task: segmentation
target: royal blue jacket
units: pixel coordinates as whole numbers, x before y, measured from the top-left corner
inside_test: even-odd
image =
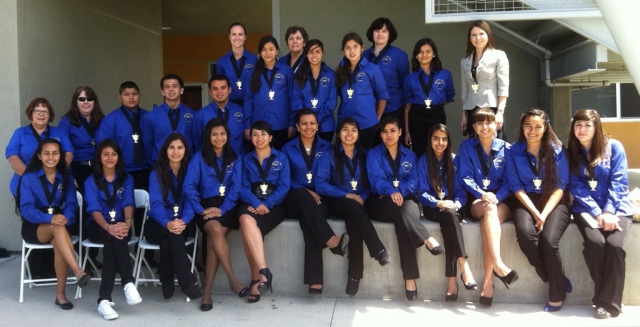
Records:
[[[332,150],[321,157],[316,180],[316,191],[319,195],[332,197],[335,198],[344,198],[349,193],[360,195],[363,200],[367,199],[370,193],[369,187],[363,187],[363,180],[367,176],[363,174],[359,160],[356,169],[354,179],[358,182],[355,190],[354,191],[350,183],[352,178],[346,166],[340,167],[336,167],[334,156],[334,151]],[[343,169],[343,180],[341,181],[336,172],[337,169]],[[354,159],[357,154],[357,150],[354,150]],[[350,164],[353,164],[353,160],[349,159]],[[339,148],[343,154],[342,147]]]
[[[108,213],[113,209],[116,213],[115,222],[124,222],[126,217],[124,217],[123,209],[130,206],[135,208],[135,202],[133,180],[132,175],[127,175],[121,187],[116,192],[116,199],[114,208],[111,208],[107,201],[107,197],[103,191],[98,188],[93,176],[86,179],[85,184],[85,191],[84,200],[87,205],[87,210],[89,216],[85,224],[86,227],[93,219],[93,212],[100,212],[109,224],[111,219]],[[115,180],[112,182],[107,182],[103,175],[102,180],[106,184],[110,194],[112,194]]]
[[[38,171],[24,174],[20,184],[20,213],[22,217],[31,223],[36,224],[49,224],[54,214],[46,214],[39,209],[49,207],[47,199],[40,180],[41,176],[45,176],[46,184],[51,193],[53,190],[53,184],[46,180],[46,174],[42,168]],[[50,206],[60,208],[67,221],[68,226],[72,225],[76,219],[75,214],[78,208],[76,189],[71,175],[66,181],[63,181],[63,175],[56,171],[56,180],[60,183]],[[66,183],[66,193],[63,199],[61,192],[62,183]]]
[[[231,133],[232,134],[227,136],[233,150],[239,155],[243,155],[244,151],[242,144],[243,142],[245,126],[245,121],[243,111],[243,107],[234,103],[229,101],[224,109],[225,113],[227,110],[229,113],[227,124]],[[215,102],[212,102],[195,113],[193,123],[192,136],[195,151],[199,151],[202,147],[204,141],[203,136],[204,129],[209,121],[214,118],[223,118],[225,117],[218,112],[220,109]]]
[[[149,189],[153,190],[150,194],[150,211],[149,216],[151,217],[162,226],[166,228],[167,224],[174,219],[174,212],[173,208],[175,203],[171,189],[167,189],[167,202],[165,202],[162,195],[163,191],[159,178],[157,170],[154,169],[150,175]],[[183,187],[180,191],[181,194],[179,204],[178,202],[179,209],[177,218],[181,218],[186,225],[194,218],[194,210],[184,194],[184,184]],[[172,179],[175,187],[178,187],[178,178],[171,172]]]
[[[100,126],[96,134],[96,142],[98,143],[105,139],[113,139],[120,146],[123,156],[125,171],[131,172],[149,168],[149,164],[146,159],[140,164],[136,164],[134,157],[134,140],[132,136],[134,132],[132,127],[125,115],[119,107],[106,116],[101,122]],[[142,145],[143,149],[152,147],[152,145],[144,135],[140,135],[138,141]],[[142,122],[148,111],[142,108],[138,108],[133,112],[137,112],[140,116],[140,127],[142,127]],[[132,113],[129,109],[125,109],[126,114],[131,118]]]
[[[430,74],[433,74],[433,79],[431,88],[428,97],[432,101],[430,105],[442,105],[446,103],[454,102],[455,90],[451,73],[445,69],[438,71],[431,70]],[[427,86],[430,78],[421,68],[407,76],[404,82],[404,96],[407,103],[421,105],[425,105],[424,101],[427,99],[419,79],[422,79],[426,87]]]
[[[242,185],[241,192],[242,201],[249,204],[255,208],[263,204],[269,209],[282,203],[286,197],[290,188],[290,174],[289,161],[286,154],[271,148],[271,156],[275,156],[265,182],[276,186],[275,191],[261,201],[253,192],[252,184],[263,182],[257,168],[254,159],[257,159],[255,151],[248,153],[243,159]],[[270,158],[265,158],[262,164],[263,169],[266,169],[266,165]]]
[[[318,101],[315,108],[313,108],[312,100],[314,97],[312,92],[311,81],[312,75],[309,70],[309,78],[302,89],[294,82],[291,100],[291,105],[293,113],[293,117],[295,117],[295,111],[305,108],[309,108],[317,113],[319,125],[319,132],[331,132],[335,131],[336,125],[334,113],[337,103],[337,90],[335,86],[335,72],[325,64],[323,63],[318,77],[319,81],[319,87],[315,99]]]
[[[231,51],[226,54],[219,59],[216,64],[216,74],[220,74],[225,76],[230,80],[232,92],[229,96],[230,101],[242,102],[246,93],[250,91],[250,85],[251,75],[255,66],[257,59],[256,55],[244,49],[243,56],[245,61],[240,75],[240,79],[238,79],[231,59],[234,53]],[[236,83],[238,81],[242,81],[241,88],[239,89]],[[239,66],[242,58],[236,62]]]
[[[440,200],[437,191],[433,189],[430,180],[427,160],[426,155],[422,155],[418,161],[417,165],[419,186],[418,186],[419,201],[425,206],[432,208],[437,208],[437,204]],[[460,183],[459,175],[460,171],[459,156],[452,155],[452,159],[454,175],[454,183],[453,198],[452,200],[459,209],[466,204],[466,193]],[[450,196],[451,192],[448,188],[448,183],[444,180],[442,187],[446,197]],[[441,172],[445,160],[440,160],[438,164]]]
[[[300,147],[300,138],[296,137],[283,146],[282,151],[289,159],[289,161],[291,172],[291,189],[306,188],[315,191],[316,187],[316,182],[315,182],[318,171],[319,163],[321,157],[327,155],[331,150],[332,144],[316,136],[315,140],[316,144],[316,149],[311,168],[311,172],[313,176],[310,184],[305,174],[309,173],[305,160],[303,156],[303,151],[306,156],[306,151]]]
[[[290,97],[293,80],[293,72],[289,66],[278,63],[276,63],[274,67],[276,73],[271,90],[268,84],[268,80],[265,80],[264,75],[260,76],[261,85],[258,92],[254,93],[249,90],[245,93],[244,102],[245,124],[245,129],[249,129],[254,122],[260,120],[266,121],[274,131],[286,129],[290,126],[291,120],[291,112]],[[274,72],[274,70],[266,69],[269,80]],[[270,100],[269,93],[272,89],[275,93],[273,100]]]
[[[408,55],[401,49],[388,44],[389,48],[377,62],[377,65],[380,69],[384,77],[389,96],[384,113],[394,112],[401,108],[407,103],[403,94],[404,83],[405,79],[410,73]],[[365,50],[362,56],[367,59],[373,65],[377,58],[374,53],[374,46],[372,45],[369,49]]]
[[[509,187],[513,195],[518,191],[522,190],[528,193],[535,193],[542,194],[543,185],[536,191],[533,181],[536,177],[529,164],[536,165],[536,161],[535,157],[527,152],[526,147],[526,140],[512,144],[506,152],[507,170],[506,170]],[[569,177],[568,163],[565,148],[560,145],[555,145],[554,148],[555,153],[554,158],[557,168],[557,178],[558,182],[555,187],[564,191],[568,185]],[[545,172],[541,161],[539,171],[538,178],[543,181]]]
[[[19,157],[22,162],[26,165],[28,165],[39,144],[38,141],[33,134],[31,128],[31,123],[15,130],[5,150],[5,157],[8,158],[15,155]],[[61,129],[49,125],[46,130],[39,136],[43,139],[48,138],[58,139],[61,142],[63,150],[70,153],[75,154],[75,151],[66,133]],[[9,189],[15,197],[18,185],[19,175],[14,173],[9,185]],[[66,160],[62,156],[59,160]]]
[[[629,199],[627,161],[626,155],[622,145],[619,141],[609,138],[606,150],[606,154],[603,160],[596,165],[593,170],[595,179],[597,184],[593,192],[588,182],[592,180],[587,172],[583,163],[580,164],[580,175],[570,174],[570,191],[574,198],[572,211],[576,213],[588,212],[594,217],[599,216],[603,211],[607,211],[619,216],[629,216],[633,215],[635,211]],[[587,155],[583,148],[584,155]]]
[[[291,53],[288,53],[288,54],[278,59],[277,63],[284,65],[285,65],[291,68],[294,74],[297,73],[303,61],[306,56],[306,54],[302,53],[300,57],[299,57],[297,61],[297,65],[295,65],[295,62],[293,68],[290,64]]]
[[[60,121],[58,128],[64,131],[67,135],[74,149],[74,155],[73,162],[79,162],[93,160],[95,155],[95,147],[93,142],[95,142],[94,136],[95,138],[96,131],[93,138],[86,130],[82,124],[75,126],[71,124],[69,116],[65,114]],[[80,119],[86,120],[87,119],[81,116]]]
[[[195,213],[200,214],[206,209],[201,204],[201,200],[212,197],[220,196],[219,187],[221,185],[217,177],[214,167],[209,166],[202,157],[201,150],[192,157],[183,186],[184,195],[188,200]],[[223,162],[222,158],[215,157],[219,167],[225,171],[225,175],[223,179],[223,183],[225,187],[225,198],[220,208],[223,214],[234,208],[240,199],[240,191],[242,184],[242,160],[239,156],[231,165],[223,166]]]
[[[339,95],[341,102],[338,111],[338,122],[347,117],[351,117],[357,120],[362,130],[378,124],[377,112],[376,111],[377,101],[382,100],[389,100],[389,95],[384,76],[377,65],[369,63],[366,58],[362,58],[359,65],[359,70],[354,78],[354,82],[352,86],[349,85],[348,79],[343,86],[339,88]],[[349,98],[347,91],[351,87],[354,91],[351,99]]]
[[[418,177],[416,167],[416,156],[414,152],[399,144],[399,161],[398,176],[394,176],[392,167],[388,160],[386,155],[387,149],[384,144],[379,144],[370,150],[367,155],[367,172],[372,193],[376,194],[389,196],[394,193],[399,192],[405,197],[413,196],[418,187]],[[394,187],[393,183],[396,177],[399,182],[398,188]]]
[[[172,110],[165,101],[163,104],[147,114],[142,121],[142,132],[145,138],[145,156],[150,167],[154,166],[158,158],[158,154],[163,144],[168,136],[175,132],[182,134],[187,140],[187,146],[192,154],[193,153],[194,143],[192,136],[193,123],[195,111],[182,103],[179,104],[178,109],[180,109],[177,129],[173,130],[168,114],[169,110]]]
[[[482,148],[477,138],[472,138],[466,140],[461,143],[458,155],[459,161],[459,177],[461,186],[476,199],[480,198],[487,192],[494,192],[498,201],[502,201],[511,195],[506,173],[505,173],[507,166],[505,155],[511,145],[500,139],[494,138],[491,148],[491,152],[493,156],[493,162],[489,169],[488,179],[490,182],[485,191],[483,186],[484,172],[482,166],[485,166],[489,158]],[[482,162],[480,162],[477,152],[479,146],[483,157]],[[523,169],[529,169],[527,164]]]

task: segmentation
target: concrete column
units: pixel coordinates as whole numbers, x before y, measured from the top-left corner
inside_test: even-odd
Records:
[[[552,111],[549,113],[551,117],[551,123],[555,133],[565,146],[569,135],[572,116],[571,109],[571,87],[556,87],[552,89]]]
[[[640,10],[640,1],[622,0],[596,0],[605,22],[618,48],[639,93],[640,93],[640,63],[637,59],[637,54],[640,53],[640,45],[634,32],[638,29],[637,14]]]

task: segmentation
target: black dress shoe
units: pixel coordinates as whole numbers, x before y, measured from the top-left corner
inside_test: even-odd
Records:
[[[392,262],[391,258],[387,251],[384,249],[377,254],[375,258],[379,263],[382,267],[383,266],[391,262]]]
[[[491,297],[480,296],[479,301],[480,305],[484,307],[491,307],[492,305],[492,300],[493,296]],[[493,287],[494,289],[496,288],[494,287]]]
[[[445,302],[456,302],[458,298],[458,293],[454,293],[456,294],[445,294]]]
[[[58,301],[57,296],[54,303],[62,309],[65,310],[69,310],[73,309],[74,306],[73,305],[71,302],[61,303]]]
[[[516,271],[515,270],[511,270],[508,274],[504,276],[499,276],[493,269],[493,275],[500,279],[504,284],[507,289],[509,289],[509,285],[518,280],[518,275]]]
[[[346,294],[350,296],[355,296],[358,292],[360,279],[357,279],[349,278],[346,287]]]
[[[318,295],[322,294],[323,290],[322,288],[313,288],[309,286],[308,292],[312,295]]]
[[[91,280],[92,276],[91,274],[84,274],[84,275],[80,277],[77,281],[77,285],[81,288],[82,288],[87,285],[87,283]]]
[[[212,310],[213,306],[211,297],[209,297],[209,302],[212,302],[210,303],[201,303],[200,308],[200,310],[205,312],[208,311]]]
[[[161,281],[162,287],[162,292],[163,296],[165,299],[169,299],[174,295],[175,289],[175,285],[173,280],[169,281]]]
[[[339,244],[335,247],[334,248],[330,248],[330,251],[334,254],[342,256],[344,256],[346,251],[347,246],[349,241],[349,237],[347,233],[343,233],[340,239],[340,240]]]
[[[418,294],[418,290],[411,290],[405,289],[405,293],[407,300],[411,301],[415,301],[417,298]]]
[[[203,295],[199,288],[194,282],[191,282],[181,286],[181,290],[185,295],[191,299],[197,299],[202,297]]]
[[[444,248],[443,247],[439,245],[434,247],[430,249],[429,249],[427,245],[425,243],[425,246],[432,255],[436,256],[441,254],[445,252]]]
[[[466,283],[463,278],[462,273],[460,276],[461,281],[462,281],[464,286],[466,290],[477,290],[478,288],[478,286],[476,282],[472,283]]]

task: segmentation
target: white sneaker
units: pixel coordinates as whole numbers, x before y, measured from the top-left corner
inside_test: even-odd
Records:
[[[140,303],[142,300],[140,295],[133,283],[127,283],[124,287],[124,294],[128,304],[130,305],[134,305]]]
[[[98,308],[98,313],[102,315],[105,320],[110,320],[115,319],[119,317],[118,313],[114,311],[112,307],[114,303],[107,300],[103,300],[99,303]]]

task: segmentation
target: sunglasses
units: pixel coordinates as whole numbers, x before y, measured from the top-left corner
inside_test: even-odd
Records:
[[[83,97],[79,97],[76,99],[80,102],[93,102],[94,100],[93,98]]]

